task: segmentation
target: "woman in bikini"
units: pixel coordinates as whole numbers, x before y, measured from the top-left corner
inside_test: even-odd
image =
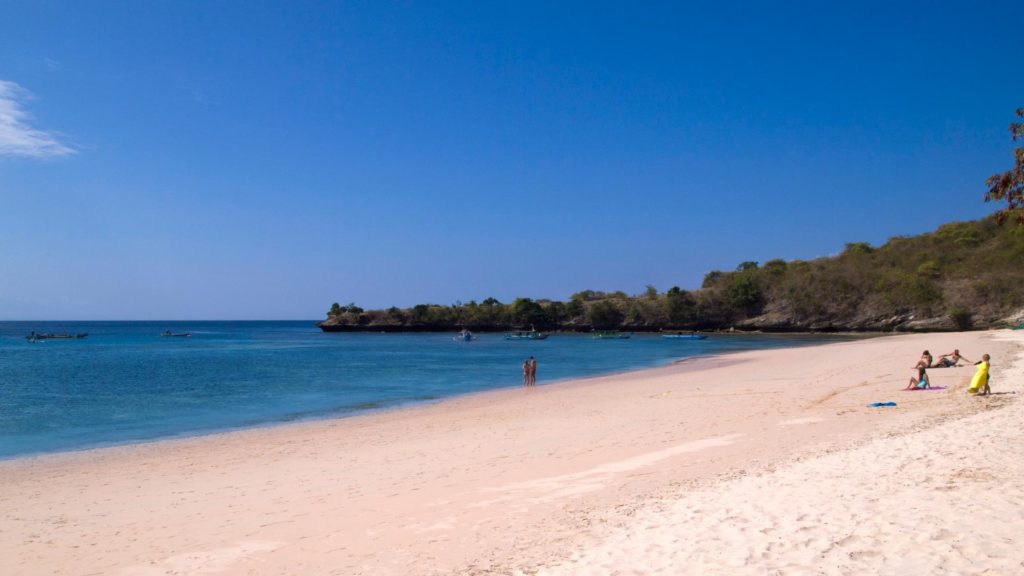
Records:
[[[926,389],[930,387],[930,383],[927,376],[926,369],[927,367],[923,360],[914,367],[918,372],[917,377],[911,377],[907,386],[905,389],[911,390],[912,389]]]

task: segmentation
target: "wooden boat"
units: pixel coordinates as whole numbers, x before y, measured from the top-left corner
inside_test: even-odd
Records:
[[[160,334],[161,337],[191,337],[192,334],[190,332],[182,333],[173,333],[168,330]]]
[[[530,331],[509,332],[505,334],[505,340],[543,340],[548,338],[549,334],[535,331],[534,329]]]
[[[25,338],[28,340],[33,342],[51,339],[82,339],[87,337],[89,333],[37,333],[33,331]]]
[[[703,340],[707,338],[707,336],[703,334],[695,333],[684,333],[680,332],[675,334],[663,334],[662,338],[674,339],[693,340]]]
[[[629,339],[634,334],[631,332],[607,331],[600,331],[592,333],[592,338],[597,339]]]

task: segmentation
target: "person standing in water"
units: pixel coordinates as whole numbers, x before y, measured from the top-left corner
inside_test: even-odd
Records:
[[[531,387],[536,385],[537,360],[532,355],[529,359],[529,378]]]
[[[523,361],[522,367],[523,371],[523,386],[530,386],[530,381],[531,367],[528,359]]]

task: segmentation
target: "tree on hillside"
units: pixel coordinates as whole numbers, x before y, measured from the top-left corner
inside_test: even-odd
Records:
[[[732,278],[725,292],[726,299],[731,306],[749,316],[754,316],[760,313],[766,302],[765,297],[755,277],[748,273],[742,273]]]
[[[697,312],[697,305],[696,301],[690,293],[681,289],[677,286],[673,286],[666,294],[665,303],[666,311],[669,322],[674,326],[679,326],[696,320]]]
[[[565,306],[564,312],[567,319],[575,319],[584,316],[585,312],[585,308],[581,300],[577,299],[571,299]]]
[[[357,306],[354,303],[350,303],[346,306],[341,306],[336,302],[332,304],[327,316],[335,316],[347,313],[360,314],[364,312],[364,309]]]
[[[624,314],[610,301],[605,300],[597,303],[590,307],[588,311],[589,320],[593,328],[598,329],[611,329],[618,328],[624,319]]]
[[[843,255],[872,254],[875,250],[868,242],[854,242],[852,243],[847,243],[842,253]]]
[[[712,271],[705,274],[702,283],[702,288],[708,288],[712,287],[720,281],[725,274],[721,271]]]
[[[512,317],[513,323],[517,326],[523,327],[535,325],[546,325],[548,320],[544,310],[540,304],[529,298],[516,298],[512,305]]]
[[[1024,225],[1024,145],[1014,149],[1015,167],[1005,172],[991,176],[985,183],[990,187],[984,198],[986,202],[993,201],[1006,201],[1007,207],[996,211],[996,221],[1001,224],[1008,219],[1012,219],[1019,225]],[[1017,122],[1011,123],[1009,128],[1013,141],[1024,140],[1024,120]],[[1016,113],[1017,118],[1024,119],[1024,108],[1017,108]]]

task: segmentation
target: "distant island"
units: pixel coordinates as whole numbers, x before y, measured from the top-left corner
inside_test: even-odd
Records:
[[[839,256],[810,260],[743,262],[733,271],[712,271],[705,276],[701,288],[689,291],[674,287],[662,293],[650,285],[642,295],[585,290],[572,295],[568,302],[519,298],[505,304],[493,298],[451,305],[421,304],[408,308],[365,310],[353,304],[345,306],[334,303],[319,327],[326,332],[371,331],[450,331],[464,328],[480,332],[525,329],[577,331],[604,330],[654,331],[667,330],[757,330],[777,332],[894,331],[931,331],[981,329],[1016,325],[1024,319],[1024,226],[1001,227],[994,216],[980,220],[945,224],[933,232],[911,237],[896,236],[878,248],[862,242],[848,244]]]

